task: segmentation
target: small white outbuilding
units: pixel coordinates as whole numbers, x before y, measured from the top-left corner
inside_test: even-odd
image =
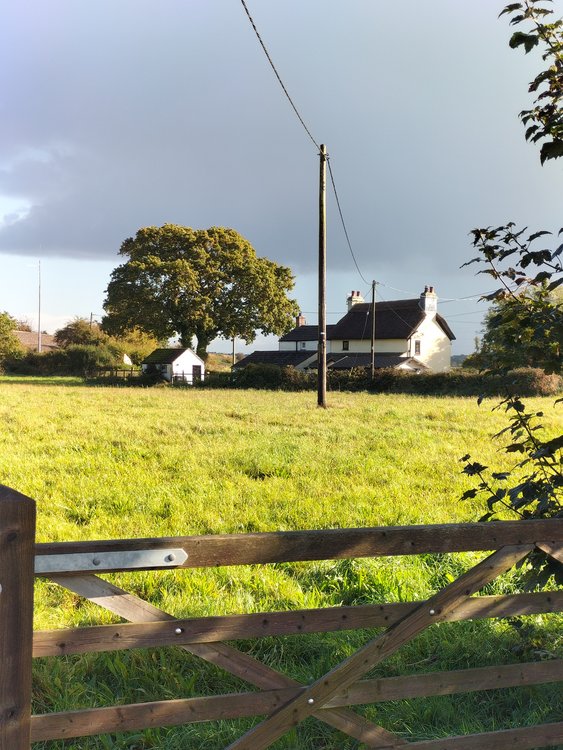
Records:
[[[153,351],[141,364],[143,373],[158,371],[167,382],[181,382],[192,384],[203,381],[205,377],[205,362],[189,348],[164,348]]]

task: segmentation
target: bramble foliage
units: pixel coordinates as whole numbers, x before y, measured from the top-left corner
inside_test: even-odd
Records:
[[[555,292],[563,283],[562,244],[555,248],[537,247],[537,241],[552,234],[544,229],[526,236],[527,228],[517,231],[513,222],[496,228],[473,229],[473,244],[480,254],[466,264],[483,263],[486,267],[482,271],[501,283],[501,287],[483,298],[496,305],[489,323],[510,323],[497,340],[489,336],[489,366],[493,372],[512,366],[514,355],[519,353],[518,326],[529,337],[526,342],[535,357],[535,364],[550,372],[560,372],[563,329],[563,313],[561,299]],[[496,434],[495,438],[509,436],[510,441],[503,450],[519,459],[509,472],[491,472],[467,453],[461,460],[465,463],[463,472],[480,480],[476,487],[463,494],[464,499],[484,496],[489,510],[480,520],[490,520],[501,507],[523,519],[563,517],[563,434],[547,440],[542,438],[541,412],[529,413],[514,390],[496,408],[505,408],[510,417],[508,426]],[[540,153],[541,162],[563,156],[563,27],[561,19],[546,24],[546,19],[554,13],[537,0],[507,5],[500,15],[512,15],[511,24],[532,23],[527,32],[515,32],[509,41],[512,48],[523,46],[526,52],[541,44],[544,48],[543,60],[550,63],[530,84],[529,91],[537,94],[534,108],[519,114],[527,128],[526,139],[535,142],[543,141]],[[537,551],[529,557],[533,567],[531,583],[544,583],[553,574],[563,582],[563,565]]]
[[[482,298],[494,302],[485,320],[485,331],[478,356],[472,355],[472,363],[483,368],[512,368],[520,366],[540,367],[547,372],[561,372],[561,354],[563,347],[563,299],[559,288],[563,283],[562,244],[552,250],[544,246],[537,248],[539,238],[543,245],[550,232],[542,231],[526,235],[527,228],[517,230],[511,221],[503,227],[472,229],[473,243],[480,254],[463,265],[481,263],[486,266],[478,274],[487,274],[501,283],[502,287]]]
[[[536,95],[533,109],[521,111],[520,117],[526,128],[526,139],[534,143],[544,140],[540,153],[541,162],[563,156],[563,19],[552,20],[553,11],[538,0],[527,0],[521,3],[513,3],[506,6],[500,15],[508,14],[512,15],[510,25],[529,24],[526,31],[515,31],[509,42],[511,48],[524,47],[526,54],[539,45],[544,47],[542,59],[550,64],[537,75],[529,85],[529,92]]]

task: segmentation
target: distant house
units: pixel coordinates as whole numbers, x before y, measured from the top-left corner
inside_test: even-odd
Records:
[[[170,382],[176,381],[192,384],[202,381],[205,376],[205,362],[189,348],[163,348],[154,350],[141,364],[143,373],[154,372],[159,372],[166,381]]]
[[[451,342],[455,337],[446,321],[437,311],[437,296],[433,287],[426,286],[419,298],[375,303],[375,367],[380,368],[388,367],[413,371],[425,371],[442,372],[450,368]],[[327,367],[335,369],[348,369],[371,366],[371,340],[373,324],[373,306],[363,300],[359,292],[353,291],[347,298],[348,311],[336,324],[327,326]],[[294,329],[279,339],[279,352],[255,352],[234,365],[233,370],[242,368],[251,363],[290,364],[301,370],[317,367],[318,325],[307,325],[304,316],[298,315]],[[295,361],[284,361],[282,355],[295,355]]]
[[[17,330],[14,333],[22,347],[28,351],[38,351],[38,332]],[[42,333],[41,336],[41,348],[42,352],[52,351],[59,348],[53,335]]]

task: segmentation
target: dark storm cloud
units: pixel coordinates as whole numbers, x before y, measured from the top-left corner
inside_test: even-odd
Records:
[[[81,2],[31,0],[8,8],[0,32],[0,208],[3,195],[28,206],[25,218],[12,217],[0,230],[0,251],[78,257],[112,258],[123,239],[142,226],[172,222],[198,227],[233,226],[252,241],[258,252],[290,265],[299,273],[311,272],[316,265],[317,155],[286,102],[237,2],[171,0],[158,6],[145,0]],[[525,142],[516,115],[527,103],[526,85],[535,67],[507,47],[508,28],[495,18],[502,4],[484,0],[463,4],[444,0],[403,2],[400,8],[361,0],[344,4],[319,0],[292,2],[256,3],[255,16],[282,75],[317,140],[328,144],[345,216],[359,263],[366,272],[424,263],[429,273],[458,267],[466,257],[466,234],[472,226],[513,219],[547,226],[556,212],[555,170],[540,169],[536,153]],[[329,198],[330,268],[350,270],[351,265],[333,199]]]

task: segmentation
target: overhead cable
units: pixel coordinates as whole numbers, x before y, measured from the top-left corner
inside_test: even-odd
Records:
[[[267,49],[258,31],[255,23],[250,13],[245,0],[240,1],[250,22],[257,38],[280,85],[285,95],[309,138],[320,152],[321,148],[312,135],[292,99],[279,74]],[[356,268],[361,279],[367,284],[371,283],[365,279],[359,267],[354,253],[352,247],[342,212],[331,166],[330,159],[327,159],[330,177],[335,196],[339,214],[348,246]]]
[[[351,255],[359,275],[363,282],[369,285],[370,283],[363,275],[360,269],[353,251],[344,219],[335,183],[330,160],[331,159],[327,159],[329,172],[330,177],[334,193],[339,214],[342,225],[348,246]]]
[[[258,40],[269,62],[284,93],[308,136],[315,146],[320,152],[320,146],[313,137],[309,129],[305,123],[297,108],[287,90],[278,72],[266,47],[258,31],[254,21],[244,0],[241,0],[242,5],[251,24]]]

